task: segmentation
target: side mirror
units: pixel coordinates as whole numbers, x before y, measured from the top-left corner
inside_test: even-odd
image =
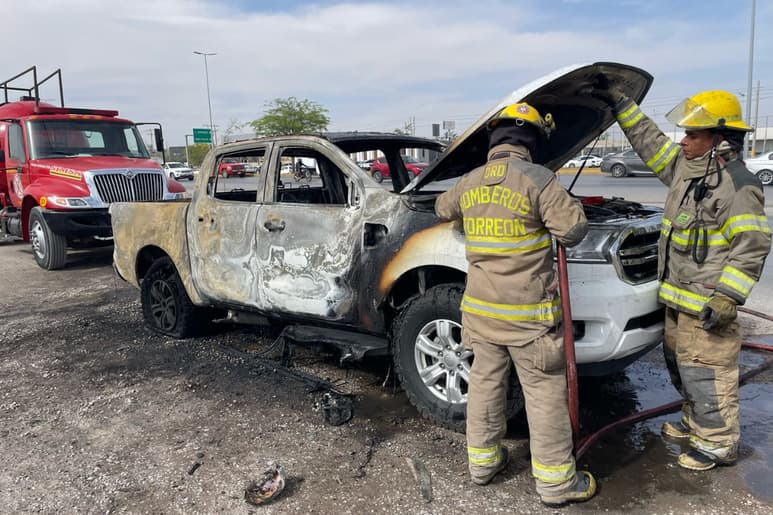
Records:
[[[160,128],[155,128],[154,131],[154,135],[155,143],[157,151],[162,152],[164,149],[164,143],[162,131]]]

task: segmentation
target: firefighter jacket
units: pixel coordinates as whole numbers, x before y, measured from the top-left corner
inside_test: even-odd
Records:
[[[468,271],[466,288],[461,307],[467,345],[471,335],[492,343],[506,345],[524,345],[547,333],[561,318],[560,303],[556,293],[552,236],[565,246],[577,245],[587,232],[587,222],[580,202],[569,195],[549,169],[532,163],[528,149],[522,146],[498,145],[489,150],[487,163],[463,176],[453,188],[438,197],[435,208],[438,216],[444,220],[463,220]]]
[[[759,278],[771,246],[771,233],[764,211],[764,196],[761,183],[744,165],[726,142],[719,144],[714,158],[710,153],[687,161],[680,146],[669,138],[629,99],[623,99],[615,108],[617,120],[633,147],[661,181],[669,188],[664,209],[658,252],[659,297],[661,302],[679,311],[697,315],[714,292],[723,293],[743,305]],[[702,199],[696,193],[707,170],[707,164],[709,172],[705,181],[707,188]]]

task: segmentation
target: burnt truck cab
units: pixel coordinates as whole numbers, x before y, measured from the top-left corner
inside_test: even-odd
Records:
[[[191,203],[114,203],[110,209],[115,237],[114,264],[120,276],[140,289],[144,319],[154,331],[180,338],[194,334],[208,317],[247,323],[275,322],[285,326],[285,336],[302,342],[327,343],[340,349],[342,361],[370,354],[391,354],[397,375],[411,400],[424,415],[446,428],[463,429],[472,354],[462,347],[459,306],[467,275],[464,235],[460,224],[440,222],[434,214],[435,198],[461,176],[487,160],[486,122],[507,104],[524,100],[554,115],[562,135],[552,141],[546,165],[554,170],[615,121],[608,109],[589,93],[599,72],[638,101],[643,98],[653,79],[645,71],[612,62],[570,66],[508,95],[446,148],[436,140],[401,135],[356,132],[282,136],[235,143],[212,149],[203,162]],[[569,252],[570,291],[578,362],[585,373],[605,374],[617,371],[661,342],[663,326],[662,309],[657,302],[656,243],[660,228],[660,210],[619,199],[593,198],[582,199],[592,227],[587,239]],[[391,179],[380,184],[356,164],[357,157],[374,150],[387,158]],[[225,158],[259,162],[261,173],[254,177],[224,180],[217,171]],[[282,164],[292,159],[314,164],[318,174],[310,183],[297,183],[281,175]],[[409,151],[431,162],[416,178],[406,169],[401,156]],[[516,379],[508,407],[511,415],[523,406]]]
[[[58,269],[66,264],[66,249],[111,243],[112,228],[108,210],[110,203],[117,201],[143,201],[182,198],[186,189],[181,184],[166,179],[159,164],[152,160],[135,124],[129,120],[117,117],[119,112],[112,110],[59,107],[40,101],[36,94],[23,96],[19,101],[7,101],[8,90],[20,89],[8,85],[16,78],[0,83],[0,91],[5,90],[6,100],[0,107],[0,236],[16,237],[31,242],[34,257],[41,267],[48,270]],[[40,84],[33,66],[35,87],[27,93],[36,92]]]

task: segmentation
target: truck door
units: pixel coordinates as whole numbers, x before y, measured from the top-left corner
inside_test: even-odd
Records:
[[[10,122],[6,128],[7,142],[8,150],[6,156],[5,165],[6,169],[5,174],[8,191],[12,205],[18,208],[22,205],[24,190],[29,183],[29,173],[25,149],[23,133],[21,124],[14,122]]]
[[[260,272],[261,307],[268,312],[282,313],[339,322],[350,322],[357,311],[357,292],[355,276],[361,273],[359,265],[362,251],[362,216],[358,198],[362,198],[362,185],[352,177],[341,155],[316,142],[298,140],[275,146],[268,173],[265,204],[259,212],[256,226],[257,262]],[[297,169],[303,169],[304,174],[298,174]]]
[[[192,272],[201,294],[221,305],[232,305],[236,307],[258,307],[261,303],[261,293],[258,287],[259,281],[255,239],[257,214],[262,209],[258,199],[263,197],[264,174],[257,174],[244,177],[221,177],[217,172],[222,156],[218,156],[213,164],[203,166],[201,173],[209,170],[205,191],[196,191],[197,198],[192,202],[188,226]],[[267,154],[266,146],[253,149],[249,159],[260,164]]]

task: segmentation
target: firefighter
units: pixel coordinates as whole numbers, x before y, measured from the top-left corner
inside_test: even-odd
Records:
[[[463,176],[453,188],[438,197],[435,211],[442,220],[459,220],[463,224],[469,269],[462,303],[463,343],[475,355],[469,381],[466,430],[469,472],[474,483],[484,485],[508,465],[508,449],[500,444],[506,430],[505,403],[512,359],[523,390],[529,427],[532,471],[542,502],[550,506],[587,500],[595,494],[596,482],[589,472],[576,472],[568,408],[564,350],[562,340],[560,303],[556,295],[557,286],[551,235],[565,246],[577,245],[587,232],[587,223],[581,204],[569,195],[550,170],[537,164],[542,161],[550,130],[555,127],[551,115],[541,116],[535,108],[525,103],[516,103],[502,109],[488,125],[488,159],[486,163]]]
[[[622,92],[609,86],[608,80],[601,76],[595,94],[610,106],[632,146],[668,189],[658,250],[659,298],[666,307],[664,353],[673,383],[684,399],[681,420],[663,423],[662,434],[667,438],[689,443],[690,450],[679,455],[678,464],[686,469],[704,471],[719,465],[732,465],[736,460],[740,434],[738,388],[741,335],[736,321],[737,305],[743,305],[759,278],[771,245],[771,233],[764,211],[764,196],[761,184],[740,159],[745,133],[752,130],[742,119],[740,104],[734,95],[725,91],[704,91],[684,100],[667,114],[666,119],[685,130],[685,137],[676,145]]]

